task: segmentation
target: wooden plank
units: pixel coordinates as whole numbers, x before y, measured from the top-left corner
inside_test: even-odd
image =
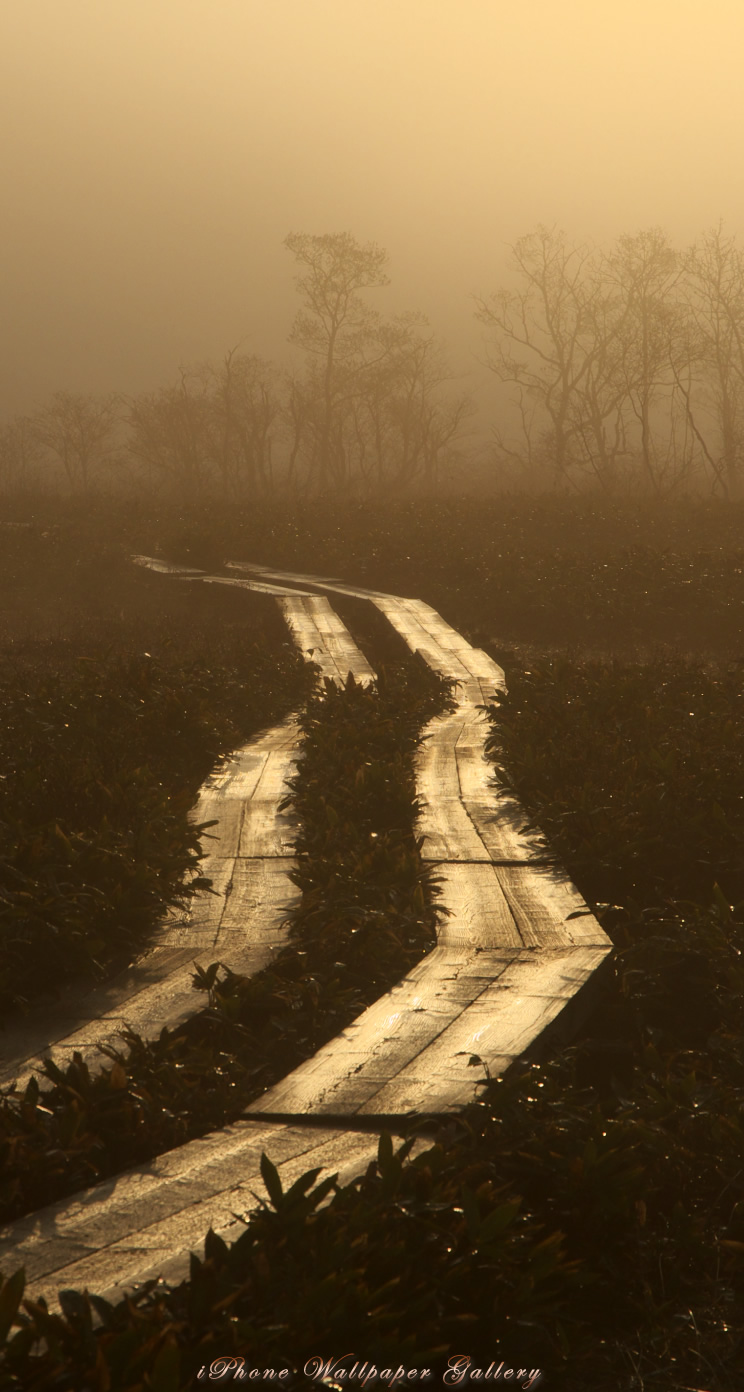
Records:
[[[480,688],[456,653],[442,647],[432,633],[422,626],[416,617],[399,602],[394,603],[385,599],[374,599],[374,603],[387,618],[413,652],[419,652],[430,667],[444,677],[456,681],[460,684],[455,693],[456,700],[469,699],[475,689],[480,700]]]
[[[136,564],[159,573],[174,575],[184,575],[201,576],[205,573],[200,570],[179,565],[175,565],[158,559],[142,555],[134,555],[131,560]]]
[[[307,584],[353,598],[371,599],[380,598],[385,599],[398,598],[376,590],[352,585],[341,581],[334,577],[320,576],[282,570],[250,563],[230,561],[226,563],[226,568],[231,570],[260,573],[278,580],[285,580],[297,585]]]
[[[42,1275],[54,1270],[59,1261],[55,1245],[75,1243],[95,1248],[138,1235],[163,1218],[182,1213],[195,1200],[208,1198],[235,1186],[244,1176],[239,1167],[259,1159],[259,1148],[270,1142],[275,1164],[280,1165],[289,1157],[307,1154],[319,1140],[313,1131],[241,1120],[104,1181],[66,1200],[60,1200],[38,1213],[26,1216],[0,1231],[0,1265],[5,1263],[11,1244],[14,1254],[20,1248],[32,1275]]]
[[[494,790],[489,801],[481,803],[468,799],[465,804],[469,817],[475,826],[492,862],[514,861],[537,862],[544,860],[549,853],[540,831],[528,829],[526,814],[523,807],[514,797]]]
[[[495,977],[507,970],[516,953],[488,954],[488,976],[459,979],[460,968],[443,954],[430,982],[422,972],[415,981],[408,978],[384,999],[373,1004],[350,1028],[253,1103],[247,1111],[277,1114],[350,1115],[366,1114],[368,1101],[377,1095],[388,1083],[410,1068],[418,1057],[430,1049],[436,1039],[449,1030],[474,998],[488,990]]]
[[[158,945],[184,949],[199,950],[215,941],[224,909],[225,898],[232,875],[233,858],[224,856],[206,856],[199,871],[212,880],[212,889],[198,891],[179,914],[171,914],[161,926],[154,931],[152,941]]]
[[[325,597],[315,595],[308,598],[308,608],[326,649],[336,666],[344,682],[349,672],[353,673],[355,681],[362,683],[374,682],[376,674],[338,615],[334,611]]]
[[[209,939],[180,950],[165,949],[161,973],[133,988],[138,972],[129,972],[130,982],[118,999],[113,984],[106,993],[92,993],[75,1015],[49,1017],[45,1029],[14,1030],[7,1040],[1,1036],[3,1051],[0,1078],[5,1084],[15,1080],[22,1088],[39,1068],[42,1057],[50,1057],[61,1067],[72,1061],[73,1053],[80,1052],[90,1067],[105,1063],[98,1046],[103,1042],[120,1048],[122,1031],[129,1027],[144,1038],[157,1038],[164,1026],[173,1030],[206,1006],[206,996],[193,989],[192,980],[197,960],[203,967],[218,959],[236,973],[251,977],[267,967],[288,941],[287,912],[300,893],[288,877],[293,861],[235,861],[235,876],[219,928]],[[106,1009],[106,997],[116,1002]]]
[[[251,591],[275,596],[290,596],[301,595],[306,592],[279,586],[263,581],[239,579],[219,576],[203,575],[201,577],[205,583],[227,585],[241,588]]]
[[[271,956],[281,950],[288,942],[288,929],[284,921],[290,911],[300,901],[301,893],[290,877],[297,864],[294,859],[238,857],[234,863],[232,880],[214,946],[214,960],[220,958],[235,971],[250,975],[266,966],[269,959],[264,953],[265,948]],[[256,966],[250,957],[261,948],[261,967]]]
[[[495,866],[494,870],[525,946],[544,948],[606,946],[609,940],[577,889],[560,868],[525,864],[521,866]]]
[[[327,578],[230,561],[227,568],[259,572],[300,584],[311,584],[352,597],[372,599],[413,650],[422,652],[429,664],[443,675],[458,678],[466,684],[469,677],[488,680],[496,689],[504,686],[504,672],[487,654],[475,649],[432,608],[418,600],[389,595],[374,590],[347,585]],[[468,696],[475,694],[478,701],[484,697],[480,687],[469,684]]]
[[[416,756],[416,790],[422,804],[416,827],[416,834],[425,838],[422,853],[423,860],[525,860],[544,859],[546,854],[544,843],[537,833],[529,834],[521,831],[526,817],[516,800],[496,791],[492,785],[493,767],[484,755],[483,742],[488,728],[481,711],[460,707],[452,714],[437,718],[426,727],[423,743]]]
[[[294,854],[294,847],[298,831],[297,819],[292,808],[279,811],[279,804],[289,795],[289,782],[296,771],[297,751],[290,748],[270,752],[252,798],[245,806],[238,853],[242,856],[286,856]]]
[[[228,585],[274,596],[281,601],[282,610],[295,641],[303,653],[320,667],[321,676],[343,685],[350,670],[357,681],[374,681],[374,672],[338,616],[332,610],[326,598],[306,591],[279,586],[262,580],[206,575],[195,571],[196,576],[206,583]],[[258,568],[262,574],[266,574],[265,568]]]
[[[211,859],[233,857],[237,854],[244,817],[246,801],[252,797],[268,758],[268,753],[263,752],[252,770],[241,779],[230,779],[223,788],[212,786],[201,790],[197,804],[188,818],[193,824],[214,823],[203,832],[200,843]]]
[[[242,840],[244,846],[241,854],[251,854],[245,847],[246,836],[244,831],[247,809],[254,802],[263,805],[257,821],[265,821],[267,800],[285,797],[287,790],[287,780],[294,771],[301,738],[301,731],[296,717],[291,716],[278,725],[259,735],[219,764],[202,785],[197,802],[188,817],[195,824],[217,819],[218,826],[209,828],[204,834],[203,844],[211,862],[217,857],[235,857]],[[286,854],[285,838],[277,844],[277,854]],[[283,815],[279,822],[283,833],[286,828],[286,819]],[[255,850],[254,854],[267,854],[272,852]]]
[[[494,792],[495,782],[495,771],[493,763],[486,757],[485,742],[491,730],[483,712],[475,708],[461,715],[461,727],[456,743],[457,780],[460,792],[464,800],[480,803],[487,802]]]
[[[430,954],[402,982],[372,1005],[337,1037],[248,1108],[248,1112],[282,1112],[295,1115],[327,1111],[342,1113],[347,1110],[349,1088],[357,1108],[359,1090],[377,1065],[381,1044],[389,1048],[391,1039],[396,1036],[396,1050],[386,1058],[386,1066],[406,1067],[447,1020],[457,1015],[483,992],[485,960],[478,964],[479,975],[462,976],[463,967],[482,953],[491,973],[499,973],[510,959],[509,950],[523,951],[523,942],[492,864],[449,864],[441,867],[442,900],[450,911],[440,931],[440,946]],[[508,956],[494,955],[497,949]]]
[[[526,814],[516,799],[498,790],[494,766],[485,753],[485,740],[489,733],[489,727],[483,712],[474,709],[464,721],[455,749],[459,787],[463,804],[491,860],[537,860],[546,858],[545,839],[537,832],[525,831]]]
[[[136,1021],[143,1001],[169,1000],[168,983],[178,978],[180,969],[191,974],[194,948],[163,947],[155,949],[107,983],[83,992],[59,1005],[46,1008],[42,1019],[15,1021],[0,1036],[0,1080],[4,1083],[30,1076],[32,1064],[46,1056],[68,1059],[77,1048],[88,1059],[96,1055],[95,1041],[101,1038],[113,1038],[129,1021]],[[157,1034],[169,1018],[166,1009],[158,1017]],[[199,998],[192,994],[191,1013],[198,1007]]]
[[[392,595],[372,589],[349,585],[330,577],[285,571],[244,562],[227,562],[228,569],[258,572],[298,584],[307,584],[352,597],[373,600],[384,614],[394,620],[399,632],[407,632],[412,647],[418,638],[417,648],[424,644],[434,660],[443,667],[447,665],[442,649],[455,653],[468,674],[487,684],[486,689],[481,689],[477,699],[492,700],[494,690],[505,689],[505,677],[502,668],[483,650],[472,647],[464,637],[444,621],[435,609],[419,600]]]
[[[471,952],[481,950],[523,946],[523,940],[494,866],[490,863],[460,863],[453,861],[439,865],[438,874],[440,882],[439,901],[449,910],[440,931],[440,940],[448,946],[460,946]]]
[[[422,807],[416,822],[416,838],[422,838],[421,859],[426,862],[475,861],[490,862],[489,851],[460,800],[443,798],[428,800]]]
[[[366,1168],[377,1152],[377,1137],[363,1134],[348,1135],[331,1129],[241,1122],[86,1191],[74,1201],[62,1201],[0,1232],[0,1266],[6,1272],[23,1263],[35,1297],[44,1296],[55,1309],[58,1289],[85,1286],[110,1298],[146,1278],[151,1269],[187,1276],[190,1249],[201,1249],[208,1226],[234,1240],[244,1228],[236,1214],[249,1213],[256,1205],[255,1195],[265,1192],[260,1173],[260,1154],[266,1150],[277,1167],[285,1189],[306,1170],[317,1167],[338,1173],[343,1182]]]
[[[49,1014],[42,1027],[30,1030],[21,1022],[0,1036],[0,1078],[27,1081],[44,1055],[64,1064],[77,1050],[91,1066],[101,1062],[98,1041],[117,1042],[123,1028],[130,1027],[145,1037],[157,1036],[164,1026],[173,1029],[204,1006],[204,997],[192,989],[193,959],[208,963],[221,957],[232,970],[250,974],[262,970],[287,939],[286,912],[299,893],[289,877],[297,823],[291,811],[278,812],[278,801],[287,794],[287,781],[295,769],[301,734],[296,717],[290,717],[272,729],[264,732],[220,764],[206,779],[190,817],[195,824],[218,818],[219,824],[203,834],[202,846],[208,848],[198,873],[213,880],[212,891],[199,891],[184,910],[170,912],[152,939],[155,949],[108,985],[80,995],[78,1007]],[[244,857],[271,855],[278,858],[271,870],[258,861],[249,866]]]
[[[367,1103],[366,1110],[371,1114],[387,1114],[404,1110],[440,1112],[459,1110],[476,1096],[479,1078],[500,1076],[553,1024],[566,1006],[587,983],[611,950],[606,946],[551,953],[523,953],[423,1053]],[[469,1059],[476,1054],[483,1060],[483,1071],[469,1065]]]
[[[422,1078],[427,1082],[423,1108],[449,1108],[457,1095],[464,1106],[476,1080],[451,1062],[461,1051],[480,1052],[492,1070],[518,1055],[550,1023],[606,956],[610,946],[595,921],[593,930],[583,918],[571,921],[584,926],[572,930],[556,912],[551,916],[533,881],[549,873],[534,867],[450,864],[442,868],[444,886],[443,900],[453,911],[441,930],[447,944],[425,958],[416,970],[311,1059],[252,1104],[248,1112],[307,1114],[394,1113],[407,1108]],[[506,876],[529,941],[526,946],[498,877]],[[376,1090],[376,1085],[399,1076],[407,1091],[405,1107],[393,1089]],[[565,881],[551,887],[560,913],[577,902],[577,896],[562,902],[566,893]],[[523,885],[518,893],[513,884],[519,877],[531,883],[535,913],[531,919],[523,910],[529,896]],[[432,1053],[433,1042],[447,1034],[445,1054]],[[557,954],[544,951],[555,943],[570,944],[570,950]],[[453,963],[449,952],[456,946],[466,955],[462,963]],[[591,943],[585,948],[574,946],[572,934]],[[432,1080],[435,1064],[442,1076],[435,1088]],[[494,997],[494,981],[499,983],[499,998]],[[543,947],[541,952],[530,951],[531,945]]]
[[[356,679],[363,681],[374,681],[374,671],[340,619],[334,612],[325,596],[286,597],[279,602],[297,643],[320,667],[321,675],[339,684],[344,684],[349,671],[353,671]]]
[[[457,654],[473,651],[470,643],[456,630],[443,619],[439,613],[426,603],[417,599],[408,599],[403,602],[408,612],[412,615],[425,631],[435,638],[439,646],[445,650]]]
[[[451,714],[436,718],[427,725],[415,759],[416,791],[419,807],[415,829],[417,838],[423,838],[422,856],[423,860],[489,860],[489,852],[462,802],[456,750],[466,722],[459,710]]]
[[[461,660],[473,677],[477,678],[481,686],[481,692],[485,700],[492,700],[498,692],[504,692],[506,688],[506,680],[504,670],[483,650],[470,647],[468,651],[459,654]]]
[[[261,574],[280,580],[284,579],[296,583],[305,583],[329,589],[346,591],[349,587],[334,577],[309,575],[308,574],[286,571],[268,566],[259,565],[254,563],[229,561],[225,564],[227,569],[243,572]]]
[[[319,667],[321,677],[326,678],[337,684],[342,684],[344,679],[333,657],[330,653],[316,624],[311,610],[302,596],[284,597],[278,601],[295,642],[306,659],[312,661]]]
[[[432,719],[423,729],[421,744],[416,754],[415,765],[417,793],[429,801],[435,801],[438,796],[448,800],[460,797],[461,789],[460,778],[456,753],[457,747],[467,729],[468,715],[459,710]]]
[[[449,625],[429,606],[417,600],[408,599],[392,603],[376,599],[376,604],[413,650],[418,651],[431,666],[443,676],[458,682],[453,695],[460,706],[479,705],[483,699],[482,679],[486,678],[489,682],[488,693],[502,686],[504,678],[501,669],[484,654],[479,656],[466,639]]]

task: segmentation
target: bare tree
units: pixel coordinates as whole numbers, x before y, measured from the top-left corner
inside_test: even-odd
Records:
[[[208,388],[207,373],[202,369],[189,371],[181,368],[179,384],[130,401],[128,416],[129,433],[128,446],[130,454],[146,468],[151,484],[165,484],[166,488],[189,499],[197,498],[204,490],[209,475],[213,448],[211,432],[211,405]]]
[[[273,433],[280,414],[280,407],[275,370],[267,363],[256,357],[238,354],[237,348],[229,350],[219,368],[211,370],[210,417],[213,458],[222,478],[225,493],[233,496],[250,495],[269,492],[272,485],[272,457]]]
[[[98,398],[62,391],[55,394],[50,403],[34,420],[34,429],[37,439],[62,465],[70,489],[75,492],[87,492],[96,472],[113,457],[114,437],[118,414],[116,397]]]
[[[582,337],[585,324],[585,268],[591,254],[587,248],[570,244],[562,231],[541,227],[517,241],[511,249],[510,268],[518,281],[515,290],[505,289],[477,301],[476,317],[487,327],[489,338],[488,365],[501,381],[513,385],[524,428],[529,431],[529,450],[535,458],[535,429],[542,422],[542,453],[550,455],[554,482],[560,486],[569,479],[576,428],[572,404],[587,372],[587,357]]]
[[[654,228],[621,237],[606,259],[606,274],[616,300],[618,356],[617,365],[625,396],[635,423],[642,476],[655,494],[668,492],[680,483],[692,464],[689,450],[678,451],[679,384],[690,367],[690,347],[677,292],[681,271],[680,259],[662,230]],[[687,409],[683,406],[683,416],[687,421]]]
[[[303,297],[303,306],[296,316],[290,340],[309,354],[311,365],[308,385],[316,399],[312,432],[308,432],[314,447],[311,466],[321,490],[332,480],[342,482],[348,473],[343,444],[343,414],[345,405],[354,393],[355,381],[369,366],[369,352],[377,321],[376,313],[361,299],[360,291],[388,285],[389,279],[384,269],[388,259],[385,251],[374,243],[361,244],[349,233],[317,235],[293,233],[284,242],[302,268],[296,282]]]
[[[627,340],[624,332],[626,311],[606,280],[603,259],[597,255],[587,267],[587,277],[582,296],[583,301],[581,335],[584,369],[570,400],[569,415],[577,457],[589,473],[604,490],[613,491],[619,486],[623,465],[629,455],[627,419],[628,397],[626,366]]]
[[[0,488],[6,493],[16,490],[24,491],[39,488],[44,463],[42,446],[37,434],[36,423],[31,417],[19,416],[8,421],[0,427]]]
[[[700,410],[694,410],[690,395],[687,402],[691,425],[696,432],[717,486],[730,498],[740,498],[744,490],[744,258],[733,237],[726,237],[720,224],[690,249],[685,261],[684,283],[687,306],[694,332],[696,356],[702,380],[699,388]],[[718,449],[710,442],[700,418],[712,416],[718,433]]]
[[[379,339],[383,351],[363,379],[355,416],[356,433],[361,453],[359,471],[374,486],[406,487],[417,481],[436,484],[442,463],[452,454],[474,406],[467,395],[448,396],[443,389],[452,379],[441,348],[423,315],[407,314],[379,326]]]

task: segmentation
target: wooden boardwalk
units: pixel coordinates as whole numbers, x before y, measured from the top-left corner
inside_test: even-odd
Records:
[[[249,1107],[247,1114],[266,1116],[363,1116],[456,1111],[475,1097],[485,1078],[500,1075],[556,1022],[591,979],[610,951],[610,942],[565,873],[549,865],[543,838],[523,830],[525,815],[514,798],[493,790],[493,767],[484,754],[489,726],[484,706],[506,688],[503,670],[484,652],[474,647],[430,606],[420,601],[355,588],[332,580],[316,580],[317,587],[370,600],[435,671],[455,682],[455,710],[429,722],[417,762],[416,792],[422,806],[415,833],[423,839],[422,858],[437,864],[440,880],[439,901],[446,911],[436,947],[394,990],[366,1010],[351,1026]],[[312,576],[262,570],[262,577],[312,584]]]
[[[276,596],[302,649],[332,681],[341,679],[354,643],[322,597],[303,588],[308,586],[370,600],[435,670],[457,682],[455,709],[429,723],[416,765],[424,859],[437,864],[445,915],[436,946],[401,983],[365,1011],[351,1026],[249,1107],[245,1120],[20,1221],[0,1235],[0,1268],[8,1271],[25,1261],[33,1291],[54,1303],[57,1289],[87,1286],[110,1297],[156,1274],[175,1281],[187,1274],[189,1250],[199,1245],[209,1225],[228,1238],[243,1230],[236,1216],[250,1208],[260,1187],[259,1154],[266,1149],[287,1181],[320,1164],[346,1177],[365,1168],[377,1149],[368,1127],[376,1121],[394,1126],[411,1114],[452,1113],[472,1100],[487,1077],[502,1073],[573,1006],[610,951],[610,943],[574,887],[549,861],[541,836],[524,830],[524,815],[515,800],[497,791],[483,745],[488,728],[484,707],[504,686],[504,673],[488,655],[473,647],[426,604],[329,580],[236,564],[243,578],[200,576],[207,582],[241,584]],[[271,916],[271,893],[254,883],[250,893],[205,930],[213,950],[221,934],[241,933],[245,912]],[[243,838],[244,817],[225,818],[225,859],[254,861]],[[362,680],[372,672],[360,653],[346,669]],[[168,928],[164,950],[178,950],[177,928]]]
[[[113,1301],[134,1285],[159,1276],[177,1282],[188,1276],[190,1251],[200,1249],[210,1227],[228,1241],[235,1240],[245,1228],[239,1218],[256,1207],[256,1196],[265,1190],[260,1172],[260,1154],[267,1152],[276,1166],[285,1189],[305,1171],[319,1166],[332,1169],[343,1182],[365,1168],[376,1157],[378,1138],[367,1133],[340,1134],[337,1129],[239,1121],[147,1163],[25,1217],[0,1233],[0,1270],[7,1274],[24,1265],[29,1294],[36,1299],[43,1295],[51,1307],[58,1307],[58,1290],[86,1288]]]
[[[46,1011],[43,1019],[19,1020],[0,1033],[0,1083],[25,1085],[45,1056],[64,1067],[78,1051],[90,1067],[101,1060],[100,1042],[116,1046],[127,1027],[147,1038],[178,1026],[204,1006],[192,984],[195,957],[222,961],[234,971],[250,976],[265,968],[287,942],[286,915],[300,896],[291,878],[297,824],[291,811],[279,811],[295,769],[302,736],[296,716],[291,716],[272,729],[252,739],[217,768],[204,783],[189,819],[196,825],[217,821],[205,834],[199,874],[212,879],[212,891],[197,891],[186,913],[173,913],[153,935],[151,948],[127,970],[111,980]],[[342,684],[349,669],[360,682],[373,680],[373,671],[324,596],[306,596],[262,584],[261,590],[277,596],[294,638],[307,660],[316,663],[320,676]],[[136,557],[137,563],[171,577],[210,581],[213,577],[145,557]],[[251,581],[226,580],[247,589],[256,588]]]

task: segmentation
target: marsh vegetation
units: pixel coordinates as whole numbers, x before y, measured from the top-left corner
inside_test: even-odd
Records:
[[[6,553],[28,622],[41,626],[34,645],[8,641],[8,712],[24,711],[8,774],[33,785],[41,747],[66,779],[67,726],[86,752],[108,728],[123,787],[137,767],[163,787],[183,765],[182,737],[198,753],[171,829],[179,860],[140,857],[149,915],[158,889],[164,903],[193,851],[184,828],[188,796],[213,756],[308,692],[267,600],[210,587],[131,581],[128,551],[152,550],[194,566],[247,558],[424,597],[506,667],[510,694],[492,710],[494,758],[616,943],[613,971],[594,1010],[572,1043],[556,1041],[488,1089],[458,1124],[449,1123],[409,1162],[383,1139],[376,1171],[334,1193],[307,1184],[284,1196],[268,1167],[269,1206],[248,1219],[245,1236],[229,1250],[213,1236],[184,1286],[146,1289],[116,1309],[71,1293],[53,1319],[9,1281],[1,1292],[12,1327],[3,1375],[9,1388],[69,1385],[187,1387],[198,1365],[248,1345],[265,1363],[297,1364],[312,1346],[346,1342],[414,1364],[467,1346],[477,1360],[498,1345],[511,1357],[544,1368],[551,1387],[676,1388],[682,1383],[733,1392],[741,1377],[743,1204],[740,1179],[744,911],[742,907],[742,555],[740,507],[722,502],[656,506],[510,497],[501,501],[415,502],[397,508],[341,503],[111,512],[103,501],[59,507],[53,524],[40,501]],[[308,705],[301,858],[303,898],[294,940],[315,964],[289,950],[276,972],[246,983],[204,962],[205,1009],[178,1036],[129,1043],[98,1079],[75,1066],[4,1102],[5,1213],[9,1216],[110,1172],[107,1146],[126,1164],[238,1114],[243,1099],[329,1035],[424,948],[435,903],[411,846],[412,792],[403,754],[440,695],[367,619],[370,655],[391,667],[378,692],[332,692]],[[36,880],[73,871],[65,839],[38,837]],[[159,605],[193,606],[193,628],[169,614],[170,648],[153,632]],[[156,763],[147,740],[173,730],[173,771]],[[59,730],[49,715],[49,655],[60,664]],[[55,806],[67,843],[91,835],[81,807],[79,823]],[[43,632],[47,583],[60,596],[55,640]],[[4,803],[6,845],[20,834],[24,803]],[[105,660],[89,637],[104,625],[115,648]],[[95,907],[100,864],[91,857],[86,892]],[[122,610],[137,645],[122,642]],[[209,637],[196,623],[210,605]],[[99,564],[107,587],[89,583]]]

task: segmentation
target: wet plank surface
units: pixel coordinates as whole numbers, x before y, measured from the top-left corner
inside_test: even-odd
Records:
[[[133,563],[158,573],[170,575],[189,575],[200,576],[205,573],[198,569],[169,563],[160,559],[142,555],[136,555],[132,557]]]
[[[121,1044],[121,1032],[128,1028],[147,1038],[159,1034],[163,1027],[175,1028],[204,1006],[203,997],[192,988],[194,964],[222,960],[233,971],[251,975],[263,969],[287,942],[286,915],[300,897],[291,877],[297,823],[291,810],[280,810],[296,767],[302,736],[296,715],[289,718],[253,739],[219,765],[203,784],[189,818],[194,825],[217,822],[204,831],[201,842],[205,854],[198,873],[212,881],[212,891],[198,891],[184,912],[172,912],[152,936],[150,951],[112,981],[45,1011],[43,1022],[17,1020],[0,1035],[0,1083],[25,1085],[44,1056],[64,1067],[78,1051],[89,1066],[101,1061],[99,1043]],[[307,659],[317,662],[321,675],[343,684],[350,669],[358,681],[374,680],[373,670],[326,599],[264,584],[259,588],[275,597],[285,613],[297,616],[290,629]],[[257,587],[250,582],[216,577],[140,555],[134,562],[174,578]]]
[[[484,707],[506,688],[503,670],[491,657],[473,646],[425,602],[263,568],[262,574],[370,599],[408,644],[439,674],[454,681],[455,709],[429,722],[417,757],[416,788],[420,809],[415,833],[423,840],[422,858],[438,867],[438,900],[445,912],[436,947],[402,983],[366,1011],[342,1034],[252,1105],[252,1113],[362,1115],[424,1110],[449,1111],[473,1096],[473,1076],[463,1055],[478,1053],[488,1074],[497,1075],[528,1048],[587,984],[610,950],[609,940],[564,871],[549,863],[548,848],[515,799],[498,788],[484,746],[490,727]]]
[[[329,603],[323,596],[296,596],[280,598],[279,602],[289,627],[300,650],[320,667],[321,676],[343,685],[350,671],[358,683],[374,681],[374,671]]]
[[[343,1183],[366,1168],[377,1152],[377,1137],[369,1134],[342,1136],[334,1129],[242,1121],[201,1138],[73,1197],[45,1208],[0,1231],[0,1269],[6,1272],[24,1264],[30,1291],[56,1306],[59,1289],[85,1287],[110,1299],[120,1298],[126,1289],[155,1275],[177,1281],[187,1277],[190,1251],[202,1248],[205,1234],[210,1226],[228,1241],[236,1239],[244,1229],[239,1216],[256,1207],[256,1196],[266,1193],[260,1173],[260,1156],[265,1151],[277,1167],[285,1190],[299,1175],[319,1166],[338,1174]]]
[[[228,1239],[242,1231],[239,1217],[261,1191],[259,1156],[266,1149],[286,1183],[318,1164],[349,1176],[365,1167],[376,1151],[376,1138],[352,1129],[364,1119],[459,1111],[475,1098],[485,1080],[503,1072],[555,1023],[586,988],[610,952],[609,941],[565,873],[548,863],[547,848],[514,799],[496,787],[484,745],[488,727],[483,706],[505,688],[503,670],[421,601],[379,594],[328,580],[235,563],[230,569],[261,575],[261,580],[233,581],[277,594],[272,579],[323,588],[374,602],[402,636],[436,671],[455,680],[455,709],[431,722],[416,765],[424,859],[437,863],[443,917],[436,946],[405,978],[314,1056],[253,1103],[246,1120],[21,1221],[0,1235],[0,1265],[7,1271],[25,1262],[34,1294],[44,1294],[53,1305],[58,1288],[87,1286],[112,1298],[136,1282],[160,1275],[175,1281],[187,1273],[189,1250],[199,1247],[209,1225]],[[216,800],[226,808],[210,857],[218,887],[217,902],[203,904],[183,931],[205,936],[212,948],[244,933],[254,913],[253,949],[272,948],[265,910],[281,892],[292,836],[270,815],[294,750],[288,731],[269,732],[270,744],[242,751],[233,768],[220,771],[203,791],[194,813],[208,821]],[[277,596],[299,645],[331,680],[364,679],[369,667],[322,597],[280,587]],[[165,926],[161,953],[193,950],[178,938],[179,924]],[[293,1125],[302,1116],[336,1119],[333,1129]],[[184,963],[173,957],[174,981]]]
[[[233,971],[253,974],[263,969],[287,941],[286,914],[300,896],[290,878],[296,824],[290,811],[279,812],[279,802],[288,792],[287,781],[295,772],[300,743],[300,727],[293,717],[244,746],[209,776],[189,817],[195,824],[218,821],[203,834],[202,845],[206,850],[199,873],[212,880],[212,891],[198,891],[183,913],[172,912],[152,936],[152,948],[137,963],[109,983],[45,1013],[43,1024],[18,1021],[0,1035],[0,1082],[25,1084],[41,1058],[50,1057],[62,1067],[78,1050],[89,1065],[100,1062],[99,1041],[116,1044],[124,1027],[147,1037],[158,1035],[163,1027],[175,1028],[204,1006],[204,997],[193,989],[194,962],[224,961]]]

